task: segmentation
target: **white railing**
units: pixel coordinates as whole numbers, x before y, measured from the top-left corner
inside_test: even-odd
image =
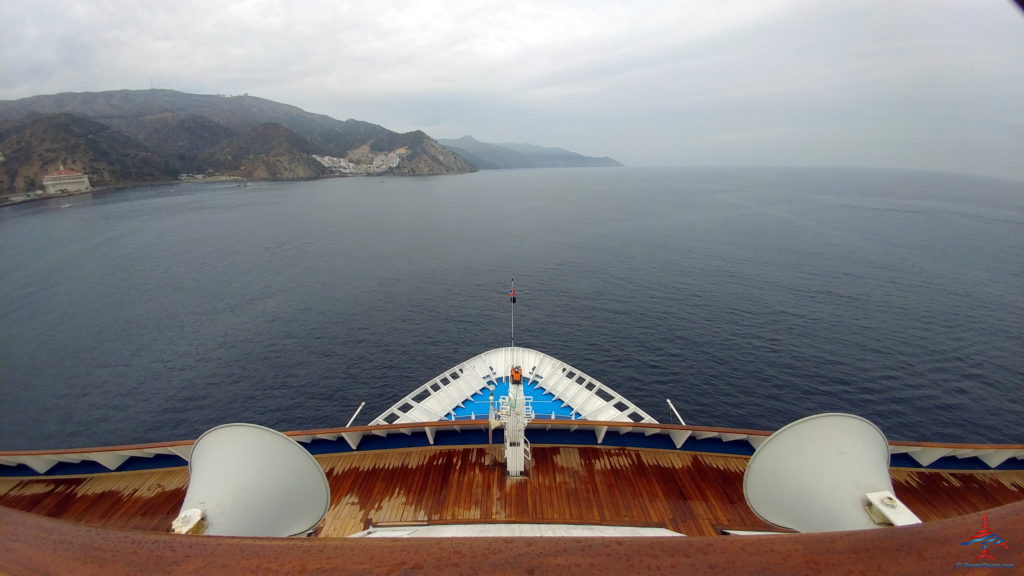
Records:
[[[544,353],[525,347],[512,349],[507,347],[490,350],[448,369],[419,387],[385,411],[372,421],[370,425],[395,424],[453,419],[452,413],[458,408],[465,408],[470,398],[507,373],[511,359],[524,368],[524,378],[551,395],[572,411],[572,417],[608,421],[656,423],[656,420],[619,393],[579,370]]]

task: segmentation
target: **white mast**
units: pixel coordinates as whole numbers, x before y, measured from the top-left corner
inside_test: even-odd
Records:
[[[533,417],[533,411],[523,393],[522,376],[522,367],[516,363],[514,336],[514,309],[517,294],[512,278],[512,286],[508,294],[512,303],[511,360],[508,369],[509,386],[508,395],[499,399],[499,416],[505,431],[505,458],[507,474],[511,477],[519,477],[525,472],[526,461],[530,459],[530,448],[525,436],[526,425]]]
[[[514,327],[515,329],[514,318],[514,313],[517,293],[516,292],[514,282],[514,278],[511,279],[511,288],[509,293],[511,304],[511,360],[510,367],[514,367],[516,365],[515,344]]]

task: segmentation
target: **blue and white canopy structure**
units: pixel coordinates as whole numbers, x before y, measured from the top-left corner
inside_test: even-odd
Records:
[[[508,395],[511,367],[522,367],[523,396],[529,400],[535,419],[551,419],[657,423],[652,417],[616,391],[578,369],[551,356],[533,349],[518,347],[504,347],[490,350],[454,366],[420,386],[369,423],[374,425],[492,418],[497,399]]]

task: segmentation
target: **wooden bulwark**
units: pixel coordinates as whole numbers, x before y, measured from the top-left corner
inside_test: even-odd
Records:
[[[494,461],[495,447],[426,447],[316,456],[324,468],[331,488],[331,503],[320,536],[341,537],[366,529],[370,525],[415,523],[536,522],[660,526],[692,536],[711,536],[723,528],[772,530],[749,509],[743,497],[742,480],[748,458],[744,456],[630,448],[533,445],[533,465],[528,478],[506,479],[503,465]],[[0,505],[104,527],[166,531],[183,501],[188,481],[187,467],[159,470],[34,479],[0,478]],[[1024,500],[1024,471],[957,472],[895,469],[891,470],[896,494],[925,522],[950,518]]]
[[[684,574],[691,576],[734,574],[781,576],[836,574],[862,575],[1016,574],[1023,563],[1018,543],[1024,541],[1024,501],[987,511],[985,519],[1009,545],[1009,549],[998,549],[987,567],[976,559],[980,547],[959,545],[982,526],[983,516],[975,514],[944,521],[885,529],[776,536],[705,538],[478,538],[470,542],[457,538],[340,538],[294,539],[200,537],[138,531],[114,530],[72,523],[0,508],[0,573],[116,576],[217,574],[221,576],[261,574],[303,575],[372,574],[586,574],[590,576],[634,574]]]

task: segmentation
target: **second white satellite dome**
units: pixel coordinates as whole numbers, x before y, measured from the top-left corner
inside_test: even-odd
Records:
[[[755,452],[748,464],[744,477],[744,495],[749,506],[757,515],[769,523],[803,532],[818,532],[877,528],[878,524],[868,514],[868,494],[893,490],[888,468],[890,456],[888,442],[879,428],[869,421],[856,415],[837,413],[826,413],[812,416],[796,421],[776,431]]]

